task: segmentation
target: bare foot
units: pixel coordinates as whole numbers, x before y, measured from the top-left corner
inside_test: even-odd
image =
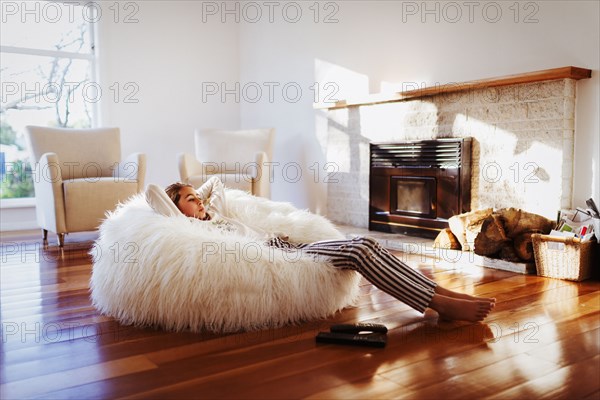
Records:
[[[481,321],[486,318],[493,308],[495,304],[493,301],[483,300],[480,299],[474,300],[463,299],[450,297],[438,294],[435,294],[428,306],[438,312],[441,318],[455,320],[461,320],[473,322]]]
[[[436,286],[435,291],[438,294],[448,297],[459,299],[475,301],[486,301],[490,302],[495,303],[496,299],[494,298],[482,297],[474,296],[462,293],[457,292],[444,288],[440,286]]]

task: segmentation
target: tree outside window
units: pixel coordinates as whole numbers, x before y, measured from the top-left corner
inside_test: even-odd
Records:
[[[92,25],[79,5],[55,3],[40,2],[16,2],[10,13],[3,13],[0,31],[0,155],[1,199],[34,197],[33,181],[36,177],[32,170],[24,137],[25,126],[30,125],[77,128],[87,128],[93,125],[95,105],[99,98],[97,85],[94,81],[94,50]],[[44,11],[48,4],[53,4],[53,14]],[[29,7],[25,11],[19,7]]]

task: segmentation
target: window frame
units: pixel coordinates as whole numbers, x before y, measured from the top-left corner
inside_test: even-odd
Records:
[[[87,20],[90,44],[90,53],[79,53],[57,50],[38,49],[34,48],[13,46],[6,46],[0,45],[0,55],[4,53],[9,54],[18,54],[36,56],[65,58],[74,59],[87,60],[90,64],[90,76],[94,82],[98,82],[98,70],[97,43],[96,39],[97,35],[97,23]],[[35,207],[35,197],[22,197],[20,198],[8,198],[4,199],[0,198],[0,210],[7,209]],[[97,127],[99,119],[99,102],[95,102],[91,104],[92,111],[91,128]]]

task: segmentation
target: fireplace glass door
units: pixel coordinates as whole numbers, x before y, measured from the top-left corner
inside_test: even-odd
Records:
[[[435,208],[436,200],[436,178],[432,177],[396,176],[391,176],[390,199],[390,212],[394,214],[430,218],[436,218],[436,212]]]

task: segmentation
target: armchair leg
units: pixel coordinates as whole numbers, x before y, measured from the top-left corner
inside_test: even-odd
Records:
[[[43,233],[43,242],[45,243],[47,242],[48,230],[44,229],[42,229]]]
[[[64,247],[64,242],[65,234],[63,233],[59,233],[58,235],[59,247]]]

